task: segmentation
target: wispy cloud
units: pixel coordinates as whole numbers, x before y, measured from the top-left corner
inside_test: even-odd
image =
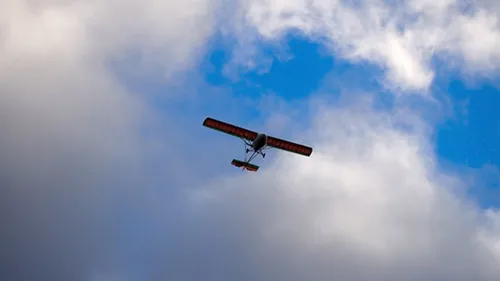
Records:
[[[489,74],[497,69],[500,56],[497,46],[500,41],[500,30],[497,23],[499,14],[498,6],[485,2],[477,2],[467,6],[461,1],[406,1],[398,3],[383,1],[360,1],[355,4],[343,1],[318,0],[310,1],[268,1],[243,1],[236,22],[235,34],[242,40],[243,49],[252,47],[252,38],[256,43],[259,37],[271,41],[281,40],[286,33],[296,30],[312,39],[324,43],[337,55],[353,61],[373,63],[385,70],[386,74],[385,84],[392,89],[426,92],[434,77],[435,71],[432,61],[435,57],[443,59],[447,67],[458,68],[469,74]],[[238,50],[236,54],[239,61],[246,61],[240,57],[246,53]]]

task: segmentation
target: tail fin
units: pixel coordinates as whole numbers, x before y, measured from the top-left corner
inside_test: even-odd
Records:
[[[233,165],[237,167],[243,167],[247,170],[256,172],[259,168],[259,166],[245,162],[239,160],[233,159],[231,163]]]

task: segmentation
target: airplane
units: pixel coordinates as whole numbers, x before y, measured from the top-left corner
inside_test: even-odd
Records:
[[[259,168],[259,166],[250,163],[257,155],[261,155],[264,159],[266,154],[262,151],[269,148],[274,148],[298,154],[309,157],[312,153],[313,149],[310,147],[270,136],[263,133],[259,133],[221,121],[208,117],[203,121],[203,126],[240,138],[244,143],[246,152],[244,161],[233,159],[231,163],[233,165],[244,170],[256,172]],[[247,159],[247,154],[252,151],[252,155]]]

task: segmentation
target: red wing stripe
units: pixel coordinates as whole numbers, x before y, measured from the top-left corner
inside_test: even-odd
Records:
[[[257,133],[237,126],[230,124],[208,117],[207,117],[203,123],[204,126],[223,132],[229,134],[246,139],[252,141],[256,138],[257,134]]]
[[[272,147],[296,153],[303,155],[308,156],[312,153],[312,148],[302,145],[287,141],[268,136],[268,139],[267,144]]]

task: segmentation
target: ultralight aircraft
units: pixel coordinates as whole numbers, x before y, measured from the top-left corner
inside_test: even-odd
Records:
[[[244,170],[252,171],[256,172],[259,168],[259,166],[250,163],[258,154],[265,158],[265,154],[262,150],[269,148],[275,148],[309,157],[312,153],[313,149],[310,147],[270,136],[263,133],[259,133],[243,128],[208,117],[203,121],[203,126],[228,134],[238,137],[245,143],[245,160],[243,161],[235,159],[232,160],[231,164]],[[252,155],[247,159],[247,154],[252,151]]]

